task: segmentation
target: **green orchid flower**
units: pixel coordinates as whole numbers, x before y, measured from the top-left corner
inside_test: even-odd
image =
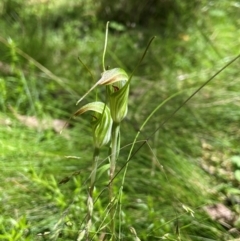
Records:
[[[107,92],[109,100],[110,110],[112,118],[115,123],[119,123],[123,120],[127,113],[128,109],[128,100],[129,90],[130,80],[127,74],[123,69],[119,68],[113,68],[115,69],[108,70],[103,72],[101,77],[99,81],[96,82],[83,97],[78,100],[77,104],[83,100],[94,88],[100,85],[107,85]]]
[[[94,112],[92,124],[93,135],[94,143],[95,147],[99,148],[107,144],[110,140],[111,136],[112,120],[109,108],[107,105],[102,102],[92,102],[90,103],[85,105],[78,110],[74,113],[74,117],[82,114],[88,111],[92,111]]]
[[[113,68],[115,69],[108,70],[103,73],[102,77],[99,81],[99,85],[107,85],[107,94],[112,118],[114,123],[119,123],[124,119],[127,114],[128,108],[129,84],[130,82],[128,76],[124,70],[119,68]]]

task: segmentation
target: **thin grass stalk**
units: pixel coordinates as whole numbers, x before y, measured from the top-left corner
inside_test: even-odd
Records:
[[[114,205],[114,193],[113,186],[114,188],[113,182],[115,171],[116,165],[116,161],[118,157],[119,153],[119,149],[120,131],[120,124],[114,122],[112,128],[111,148],[110,167],[110,177],[109,194],[110,204],[111,202],[110,211],[110,227],[112,235],[111,241],[114,241],[115,239],[115,221],[114,217],[116,212]]]
[[[61,77],[61,78],[52,73],[51,71],[38,62],[33,58],[20,49],[16,47],[14,47],[15,52],[24,58],[40,70],[47,76],[51,79],[55,81],[62,87],[72,95],[74,96],[78,96],[77,92],[71,88],[67,85],[65,84],[69,82],[69,80],[65,79]],[[0,42],[1,42],[6,46],[11,49],[12,47],[12,40],[9,40],[9,41],[0,36]]]
[[[120,202],[119,209],[120,224],[119,227],[119,239],[120,241],[121,227],[121,212],[122,206],[121,208],[122,192],[125,181],[127,171],[129,163],[132,158],[148,141],[159,129],[163,126],[190,100],[202,89],[210,82],[219,74],[238,59],[239,57],[240,59],[240,54],[230,61],[223,67],[218,71],[188,97],[184,102],[167,117],[155,130],[147,139],[143,141],[141,145],[139,146],[135,152],[133,152],[133,149],[137,141],[137,139],[141,131],[158,109],[160,108],[168,101],[179,94],[185,90],[181,91],[180,91],[174,94],[165,100],[156,107],[147,118],[142,125],[139,130],[135,137],[126,162],[124,166],[119,169],[115,176],[119,175],[118,174],[124,170],[121,187],[119,193],[119,204]]]
[[[184,92],[184,90],[176,93],[175,93],[169,97],[159,104],[157,106],[149,115],[143,123],[139,129],[135,137],[130,150],[128,156],[126,164],[123,168],[120,169],[116,175],[120,172],[121,172],[124,167],[124,169],[123,176],[121,186],[119,192],[119,221],[120,219],[119,225],[119,229],[118,233],[119,233],[118,239],[121,240],[121,216],[122,206],[121,202],[122,198],[123,190],[124,185],[128,167],[130,159],[132,158],[132,155],[134,147],[141,132],[145,126],[152,117],[162,106],[168,102],[168,101]],[[143,142],[144,143],[145,143],[149,140],[148,139]]]

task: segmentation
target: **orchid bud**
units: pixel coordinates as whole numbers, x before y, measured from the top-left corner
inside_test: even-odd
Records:
[[[111,135],[112,121],[110,112],[109,107],[105,104],[101,102],[92,102],[88,104],[87,104],[82,107],[77,111],[74,114],[74,116],[80,115],[86,112],[87,111],[94,111],[93,119],[92,124],[94,143],[95,147],[99,148],[106,144],[110,141]]]
[[[99,85],[107,85],[107,94],[109,99],[109,103],[111,115],[114,123],[119,123],[123,120],[127,113],[128,109],[129,82],[128,77],[128,76],[124,70],[119,68],[113,68],[115,69],[108,70],[103,73],[102,78],[98,81]]]

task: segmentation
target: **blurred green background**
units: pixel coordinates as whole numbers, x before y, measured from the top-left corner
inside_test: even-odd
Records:
[[[238,240],[240,233],[240,153],[239,149],[240,133],[240,95],[239,59],[217,76],[162,127],[162,122],[208,79],[240,53],[240,3],[236,0],[207,1],[203,0],[144,0],[140,2],[127,0],[116,1],[70,0],[2,0],[0,4],[0,180],[0,240],[76,240],[79,229],[86,213],[86,197],[92,157],[92,144],[91,129],[88,116],[70,121],[69,125],[60,136],[59,130],[77,108],[76,101],[100,78],[102,70],[102,55],[104,43],[106,22],[110,20],[109,37],[105,63],[110,68],[121,67],[130,74],[140,59],[151,36],[157,36],[140,67],[134,75],[131,85],[128,115],[122,126],[122,150],[117,167],[118,171],[126,162],[130,146],[141,125],[157,106],[172,95],[177,94],[156,112],[141,132],[139,140],[149,140],[130,161],[125,182],[122,205],[121,240],[138,240],[129,228],[134,227],[139,240]],[[95,207],[94,224],[99,227],[105,215],[108,198],[104,188],[108,181],[106,168],[108,148],[102,150],[100,172],[96,188],[96,196],[103,191]],[[120,188],[123,171],[116,177],[116,193]],[[92,92],[83,103],[94,101],[97,93]],[[104,88],[100,88],[98,94],[101,100],[105,99]],[[64,177],[71,177],[68,183],[58,185]],[[78,58],[91,70],[94,80],[86,68],[81,65]],[[96,235],[95,240],[105,240],[101,236]]]

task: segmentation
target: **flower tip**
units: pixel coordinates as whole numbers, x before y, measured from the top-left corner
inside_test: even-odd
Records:
[[[76,102],[76,106],[77,105],[82,101],[84,97],[81,98]]]

